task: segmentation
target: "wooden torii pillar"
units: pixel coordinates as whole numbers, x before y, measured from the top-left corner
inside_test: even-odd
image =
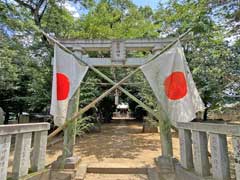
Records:
[[[149,51],[153,53],[157,53],[164,47],[177,39],[171,39],[152,39],[124,40],[64,40],[60,41],[63,45],[70,49],[80,58],[86,63],[94,67],[138,67],[146,63],[149,57],[137,58],[131,58],[127,57],[127,53],[137,51]],[[74,157],[74,149],[76,133],[76,123],[72,121],[64,131],[64,144],[62,160],[62,168],[74,168],[78,161],[80,157]],[[172,157],[172,150],[171,129],[168,123],[166,116],[161,109],[161,107],[159,104],[159,114],[158,118],[161,132],[160,133],[161,141],[162,157]],[[68,120],[78,111],[79,101],[79,97],[80,87],[79,89],[70,101],[68,112]],[[93,51],[101,51],[110,52],[110,57],[98,58],[89,57],[87,53]]]

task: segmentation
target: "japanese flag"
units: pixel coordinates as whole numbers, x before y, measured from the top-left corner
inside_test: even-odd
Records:
[[[58,126],[59,126],[63,125],[65,121],[67,116],[68,106],[69,101],[74,94],[78,88],[88,69],[88,66],[84,66],[79,64],[77,60],[70,54],[64,51],[55,44],[54,52],[53,67],[53,74],[52,89],[51,108],[50,112],[54,117],[54,124]]]
[[[164,110],[167,114],[170,120],[175,124],[175,122],[188,122],[193,120],[196,116],[196,112],[204,110],[204,105],[200,97],[194,82],[190,71],[182,48],[178,41],[174,46],[158,57],[154,60],[142,66],[141,69],[149,83],[157,99],[162,106]]]

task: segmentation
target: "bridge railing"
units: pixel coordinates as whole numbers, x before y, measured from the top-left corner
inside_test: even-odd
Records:
[[[7,180],[7,175],[9,159],[11,144],[12,136],[15,136],[14,156],[12,170],[12,179],[18,179],[28,174],[29,170],[34,171],[39,171],[44,169],[47,143],[47,139],[48,131],[50,127],[49,123],[35,123],[31,124],[24,124],[4,125],[0,125],[0,174],[1,180]]]
[[[206,176],[211,176],[215,179],[219,179],[224,180],[230,179],[230,166],[228,144],[228,140],[232,139],[231,140],[233,149],[234,165],[236,177],[237,180],[240,180],[240,125],[231,124],[207,123],[193,122],[188,123],[176,123],[179,130],[180,154],[180,162],[182,167],[188,170],[193,169],[195,173],[202,177]],[[210,175],[210,165],[212,170]],[[211,150],[209,155],[208,148]],[[231,136],[227,140],[227,136]]]

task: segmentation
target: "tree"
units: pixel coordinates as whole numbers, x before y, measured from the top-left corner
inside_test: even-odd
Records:
[[[197,1],[169,1],[166,5],[161,5],[155,17],[157,23],[161,22],[161,26],[159,26],[159,31],[162,36],[176,36],[191,27],[193,31],[193,38],[183,43],[187,59],[193,74],[193,77],[201,94],[203,101],[207,107],[216,108],[220,107],[227,102],[226,96],[230,88],[229,84],[236,80],[239,82],[239,72],[237,72],[235,68],[239,68],[239,55],[232,45],[228,43],[224,35],[226,31],[223,25],[228,22],[227,19],[223,19],[220,24],[217,20],[221,17],[227,18],[229,11],[218,7],[223,5],[221,4],[213,3],[209,3],[209,1],[201,0]],[[227,36],[234,37],[231,33]]]
[[[52,45],[48,43],[44,37],[34,31],[33,25],[36,25],[48,33],[57,38],[102,39],[124,39],[170,37],[176,37],[190,28],[194,31],[192,36],[183,41],[184,50],[194,78],[205,104],[213,108],[221,107],[224,103],[234,102],[233,97],[239,96],[239,58],[239,5],[233,1],[222,4],[214,1],[201,0],[195,1],[179,1],[175,0],[160,4],[158,10],[154,11],[148,6],[142,7],[138,7],[130,0],[102,0],[95,2],[92,0],[86,0],[72,1],[79,10],[84,7],[87,11],[78,18],[74,17],[64,6],[64,1],[54,1],[38,0],[34,1],[20,0],[13,1],[0,1],[0,5],[1,55],[1,87],[1,95],[0,105],[8,103],[7,105],[11,111],[18,112],[26,111],[41,112],[49,106],[51,93],[51,59],[53,55]],[[81,106],[85,105],[107,88],[94,86],[92,82],[106,82],[98,78],[95,73],[89,72],[86,80],[86,84],[82,84],[81,99]],[[140,73],[130,79],[129,82],[139,81],[143,83],[137,87],[127,87],[128,90],[141,99],[150,106],[154,108],[156,102],[150,88],[141,73]],[[122,69],[114,68],[109,69],[103,68],[101,70],[114,80],[118,81],[132,70],[131,68]],[[93,52],[93,56],[102,56],[109,55],[109,52]],[[130,55],[140,57],[146,55],[148,52],[138,52]],[[111,97],[105,101],[111,101]]]

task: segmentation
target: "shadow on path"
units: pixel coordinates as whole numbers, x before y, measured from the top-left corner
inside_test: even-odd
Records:
[[[101,133],[89,134],[82,138],[78,138],[76,144],[75,150],[76,154],[79,154],[82,158],[87,157],[92,157],[98,161],[102,161],[107,158],[114,159],[121,159],[138,160],[139,156],[142,156],[140,161],[144,161],[145,157],[154,159],[153,154],[156,158],[160,153],[160,139],[158,133],[142,133],[142,123],[131,121],[119,121],[108,124],[103,124]]]

